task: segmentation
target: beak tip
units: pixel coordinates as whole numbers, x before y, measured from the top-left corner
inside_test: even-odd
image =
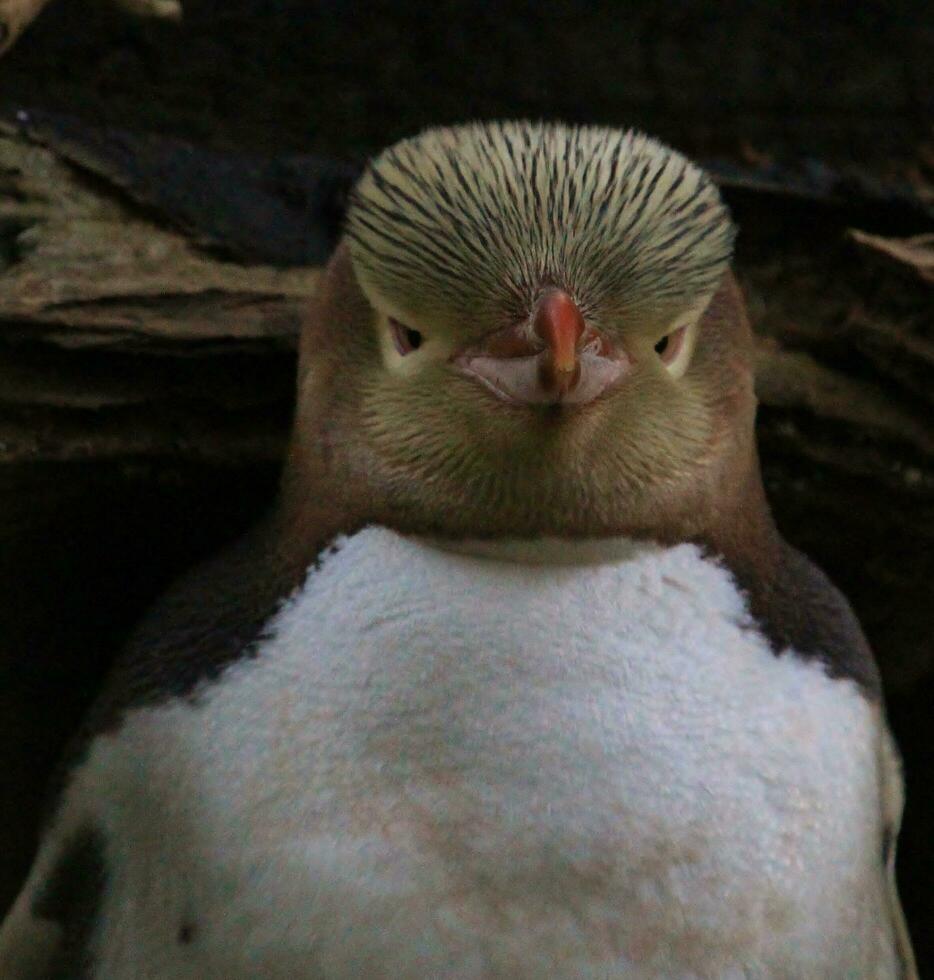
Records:
[[[540,361],[539,370],[539,382],[544,390],[560,398],[574,389],[580,380],[581,374],[581,365],[576,355],[570,364],[559,364],[554,359],[548,358]]]

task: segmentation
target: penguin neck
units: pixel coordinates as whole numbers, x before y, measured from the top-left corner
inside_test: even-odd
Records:
[[[745,580],[768,584],[784,545],[775,528],[764,492],[751,422],[708,473],[703,485],[681,506],[671,507],[671,499],[660,499],[657,520],[651,520],[651,510],[636,521],[627,519],[627,506],[618,507],[618,520],[609,521],[605,534],[585,530],[589,522],[582,520],[580,534],[565,529],[549,532],[546,526],[530,532],[473,534],[462,526],[445,528],[443,505],[436,515],[410,508],[400,510],[389,505],[366,479],[352,479],[329,447],[329,434],[319,426],[313,434],[294,432],[275,518],[277,549],[295,572],[308,568],[327,544],[339,534],[350,535],[369,525],[383,526],[404,535],[418,537],[444,550],[524,564],[595,564],[624,561],[648,550],[694,542],[711,555],[722,558]]]
[[[569,538],[553,537],[505,539],[462,539],[454,540],[435,537],[422,537],[424,541],[442,550],[507,563],[534,565],[589,565],[612,564],[633,560],[643,555],[663,551],[663,546],[653,541],[621,536],[594,538]]]

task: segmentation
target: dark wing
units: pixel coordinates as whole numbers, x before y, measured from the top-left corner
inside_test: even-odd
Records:
[[[277,546],[277,536],[263,523],[213,558],[187,573],[156,603],[134,631],[108,677],[101,694],[66,755],[58,778],[53,783],[53,793],[59,789],[66,774],[80,759],[89,741],[99,734],[117,727],[127,709],[183,697],[196,698],[201,687],[217,680],[228,666],[253,656],[265,627],[283,602],[303,580],[306,569],[289,564]]]
[[[823,572],[804,555],[786,543],[781,541],[778,559],[769,575],[746,576],[736,568],[737,580],[748,596],[751,613],[777,654],[792,650],[798,657],[821,660],[830,676],[853,680],[872,701],[881,701],[881,682],[874,656],[849,603]]]
[[[97,833],[86,829],[70,836],[55,849],[54,857],[40,857],[30,879],[0,930],[0,975],[6,980],[84,980],[91,977],[93,968],[90,946],[106,881],[103,842]]]
[[[118,726],[124,713],[132,707],[181,697],[197,697],[198,691],[218,678],[228,666],[252,655],[267,623],[303,576],[304,569],[291,569],[278,553],[275,537],[262,525],[212,560],[188,573],[158,602],[137,629],[114,667],[101,695],[67,753],[51,788],[47,817],[51,822],[70,772],[79,765],[94,736]],[[105,839],[91,827],[64,828],[52,821],[24,890],[0,929],[0,976],[5,980],[83,980],[91,975],[91,948],[100,903],[106,883]]]
[[[135,630],[110,675],[101,698],[91,715],[91,723],[101,727],[113,725],[129,707],[192,695],[198,686],[218,678],[227,666],[250,655],[266,623],[299,582],[301,573],[290,575],[284,561],[278,557],[275,537],[259,527],[211,560],[187,573],[158,601]]]

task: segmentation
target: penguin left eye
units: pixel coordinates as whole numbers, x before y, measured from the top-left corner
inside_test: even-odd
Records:
[[[655,351],[664,365],[668,368],[675,360],[683,347],[687,329],[686,325],[678,328],[663,337],[653,345]]]
[[[419,348],[424,340],[421,333],[390,317],[389,324],[393,341],[395,348],[400,355],[404,356]]]

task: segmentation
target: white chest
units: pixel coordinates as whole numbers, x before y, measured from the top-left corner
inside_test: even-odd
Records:
[[[849,682],[828,679],[820,666],[789,653],[777,658],[750,622],[729,574],[690,546],[634,552],[626,560],[594,565],[524,565],[452,554],[372,528],[343,543],[277,615],[255,659],[234,666],[193,705],[179,702],[132,712],[120,732],[98,740],[70,792],[70,810],[104,828],[112,873],[99,943],[101,980],[130,976],[223,978],[478,977],[691,977],[828,976],[890,976],[879,843],[878,714]],[[192,922],[192,941],[181,949],[175,939],[181,922]]]

